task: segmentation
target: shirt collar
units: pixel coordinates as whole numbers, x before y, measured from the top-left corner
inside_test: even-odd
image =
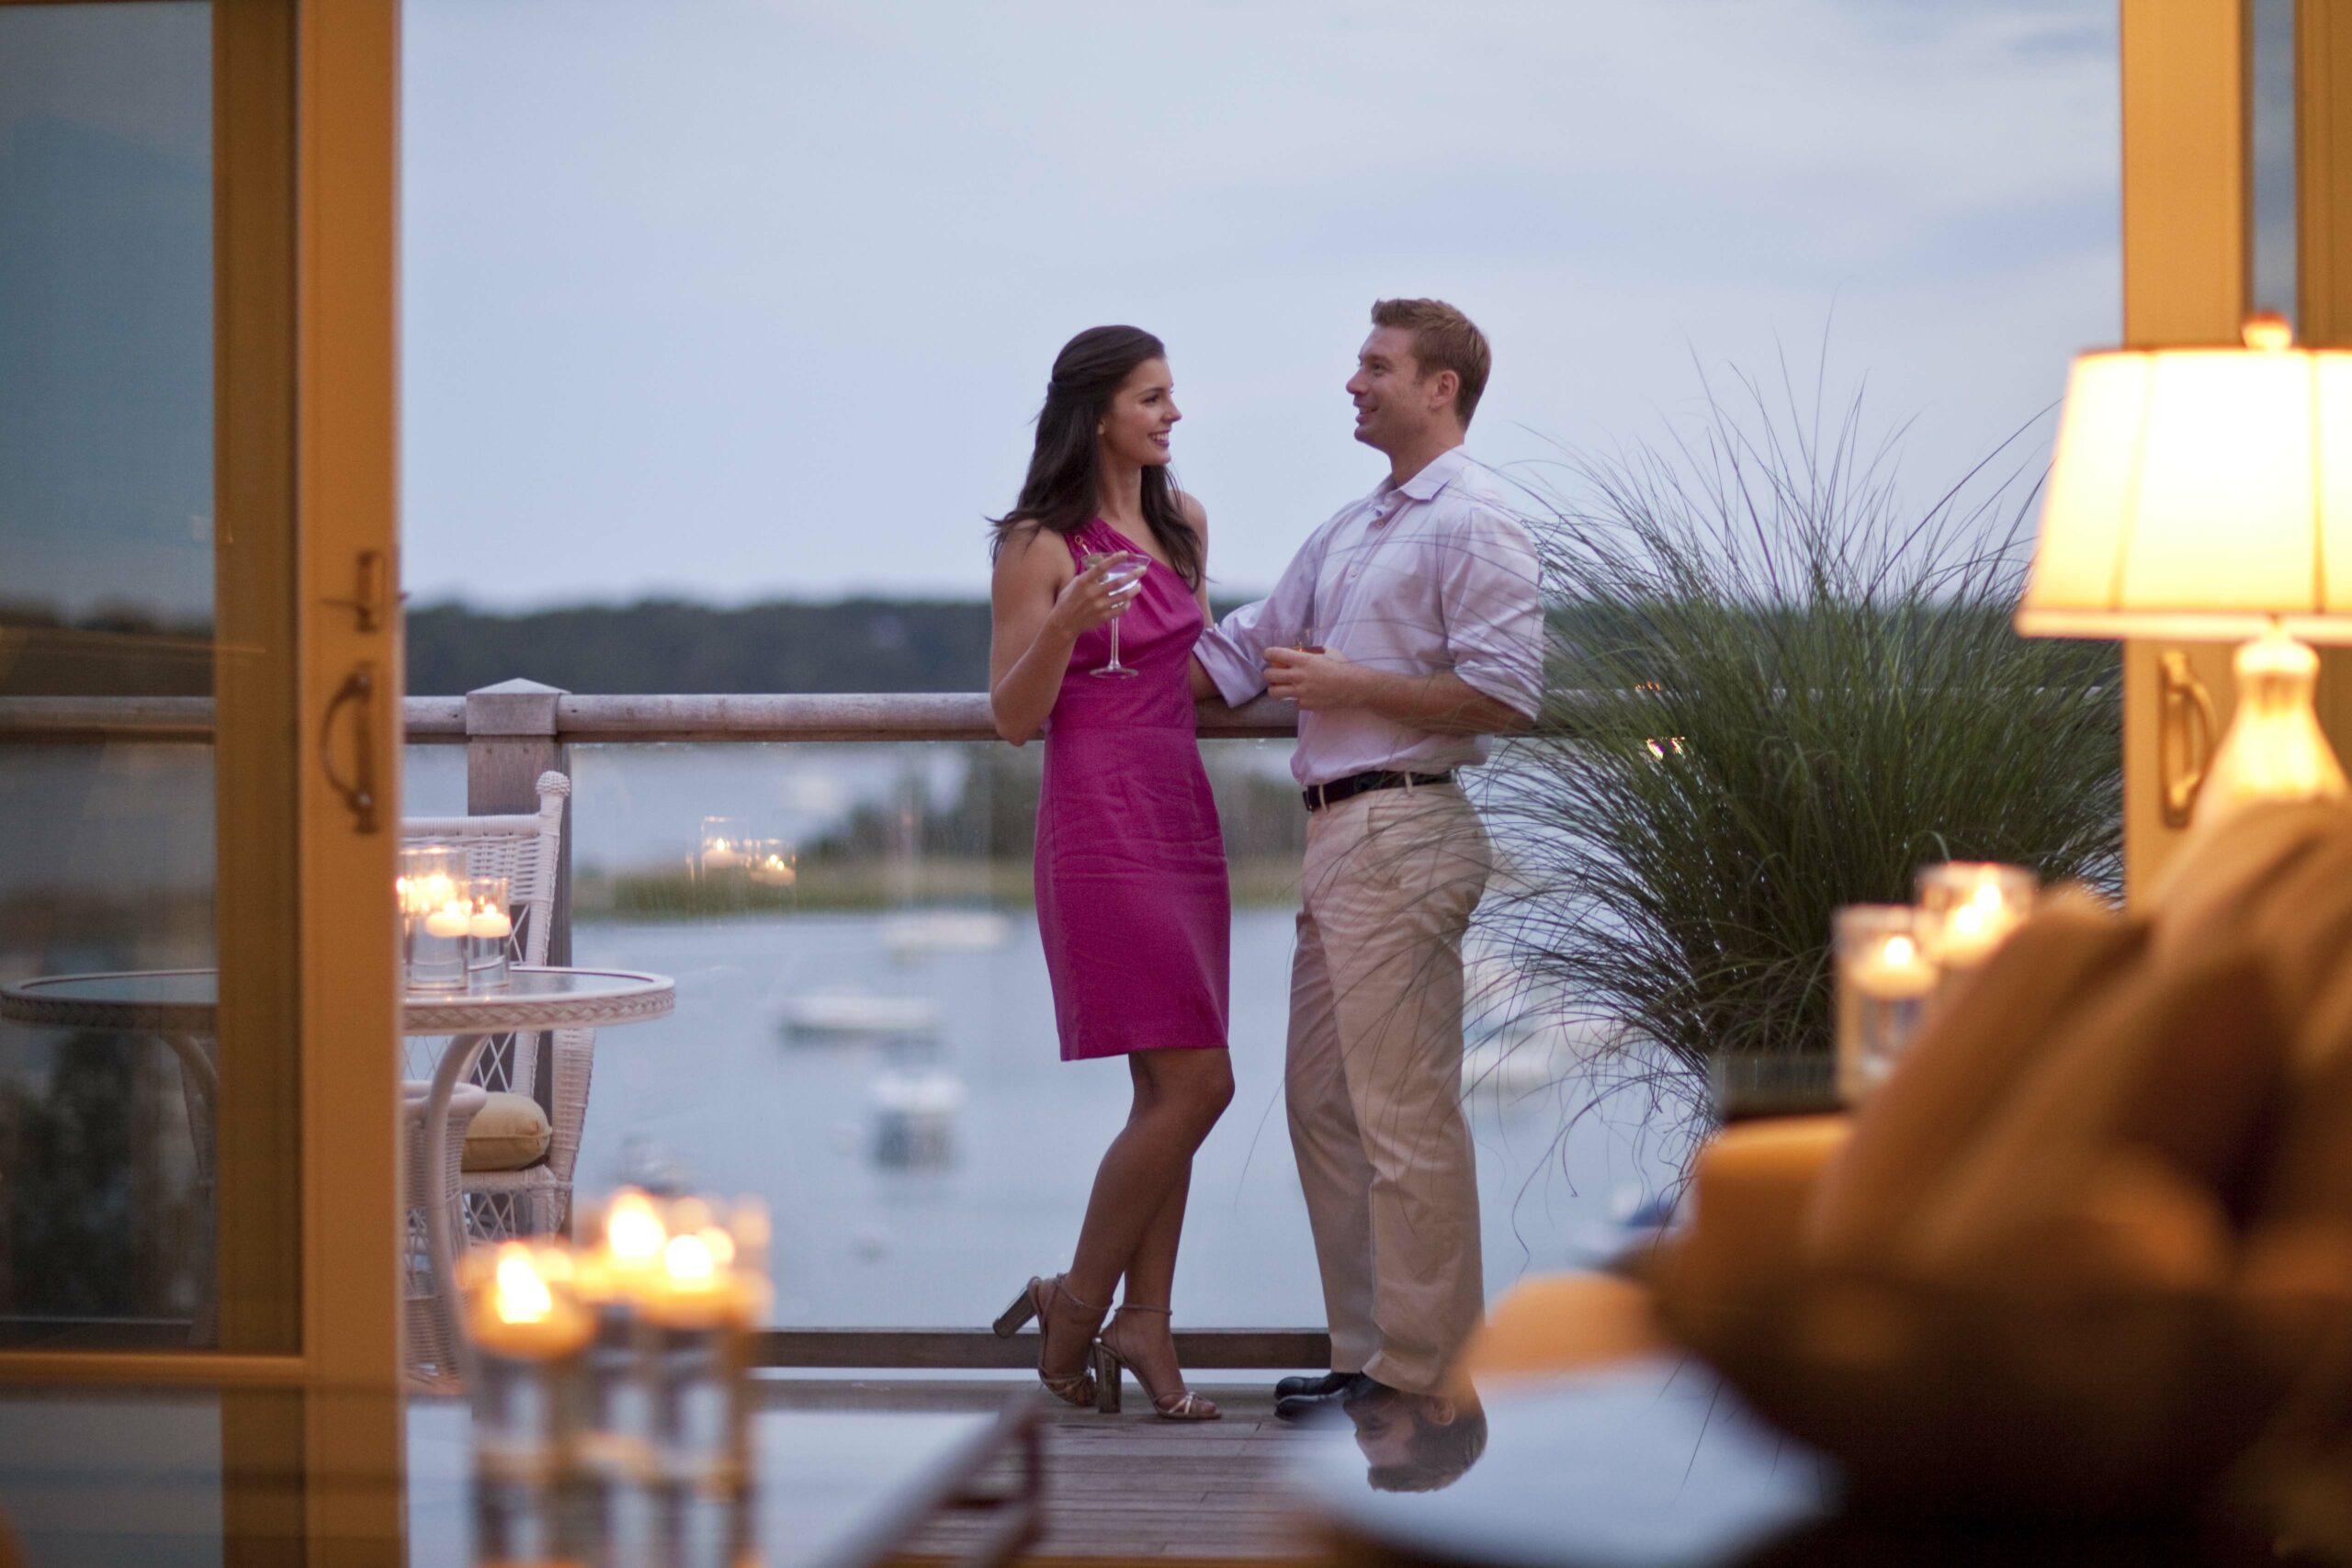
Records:
[[[1374,500],[1383,499],[1393,493],[1400,493],[1411,502],[1425,502],[1433,499],[1463,471],[1469,462],[1465,448],[1457,446],[1434,458],[1402,485],[1392,485],[1385,479],[1374,493]]]

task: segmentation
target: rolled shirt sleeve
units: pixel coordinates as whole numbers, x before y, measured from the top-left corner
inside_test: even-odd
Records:
[[[1206,627],[1194,644],[1193,654],[1211,678],[1228,706],[1238,706],[1265,688],[1264,639],[1261,631],[1270,600],[1261,600],[1231,611],[1222,621]]]
[[[1265,654],[1267,647],[1285,642],[1300,627],[1313,623],[1315,587],[1323,556],[1322,546],[1329,525],[1295,556],[1270,596],[1232,611],[1218,623],[1204,629],[1193,651],[1228,705],[1238,706],[1265,690]]]
[[[1505,704],[1532,722],[1541,708],[1544,622],[1536,550],[1523,525],[1501,511],[1482,504],[1471,510],[1449,541],[1441,576],[1441,604],[1453,673],[1480,693]]]

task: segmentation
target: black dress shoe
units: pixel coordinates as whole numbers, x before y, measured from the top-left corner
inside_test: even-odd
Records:
[[[1313,1398],[1321,1398],[1342,1393],[1359,1373],[1332,1371],[1319,1376],[1292,1376],[1278,1380],[1273,1391],[1276,1399],[1304,1396]]]
[[[1360,1384],[1371,1382],[1360,1372],[1332,1372],[1317,1377],[1292,1377],[1280,1380],[1275,1386],[1274,1413],[1285,1419],[1298,1419],[1327,1411],[1336,1411],[1341,1402],[1354,1395]]]

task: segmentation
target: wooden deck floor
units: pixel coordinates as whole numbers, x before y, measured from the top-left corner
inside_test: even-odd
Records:
[[[1046,1417],[1046,1528],[1030,1555],[1068,1568],[1079,1562],[1302,1562],[1321,1560],[1323,1553],[1308,1523],[1295,1514],[1283,1472],[1303,1442],[1329,1440],[1329,1432],[1306,1432],[1272,1414],[1271,1375],[1248,1383],[1198,1382],[1226,1413],[1219,1422],[1188,1425],[1157,1420],[1131,1384],[1123,1414],[1109,1416],[1055,1406]],[[991,1410],[1020,1387],[1012,1382],[763,1380],[763,1392],[775,1405],[805,1409],[910,1410]],[[927,1532],[913,1555],[919,1559],[951,1557],[983,1526],[977,1520],[949,1520]]]

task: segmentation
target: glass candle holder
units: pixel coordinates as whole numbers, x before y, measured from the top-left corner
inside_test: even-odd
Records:
[[[1939,970],[1922,942],[1922,913],[1909,905],[1856,905],[1840,908],[1834,916],[1838,1080],[1839,1097],[1849,1105],[1860,1103],[1890,1072],[1917,1030],[1938,985]]]
[[[466,942],[468,988],[473,991],[496,991],[507,988],[514,924],[510,906],[510,879],[504,876],[476,876],[470,880],[469,929]]]
[[[746,874],[755,886],[787,890],[797,885],[797,853],[793,845],[782,840],[770,838],[744,840]]]
[[[649,1406],[648,1345],[639,1315],[639,1303],[659,1269],[669,1232],[660,1205],[643,1191],[622,1188],[601,1211],[583,1214],[582,1234],[595,1238],[580,1258],[581,1296],[593,1317],[594,1331],[586,1354],[586,1420],[580,1446],[583,1469],[613,1482],[634,1483],[650,1476],[652,1470]]]
[[[2038,878],[2029,868],[1993,863],[1951,862],[1928,866],[1917,874],[1916,897],[1921,918],[1919,934],[1925,950],[1949,982],[1981,964],[2030,914],[2039,893]]]
[[[647,1337],[653,1471],[659,1483],[714,1495],[741,1491],[749,1478],[748,1350],[749,1303],[732,1267],[734,1249],[729,1233],[712,1224],[673,1235],[664,1247],[662,1269],[639,1297],[638,1309]]]
[[[592,1338],[593,1320],[576,1292],[572,1258],[560,1247],[510,1242],[469,1253],[460,1279],[465,1291],[464,1326],[477,1355],[471,1388],[473,1449],[477,1479],[488,1484],[549,1487],[572,1465],[584,1423],[584,1352]]]
[[[702,818],[695,864],[697,879],[705,881],[724,880],[742,875],[747,869],[746,837],[742,823],[737,818],[713,816]]]
[[[403,846],[400,852],[400,873],[396,887],[401,916],[403,976],[406,988],[416,991],[450,991],[467,988],[466,941],[472,915],[463,851],[447,843]]]

